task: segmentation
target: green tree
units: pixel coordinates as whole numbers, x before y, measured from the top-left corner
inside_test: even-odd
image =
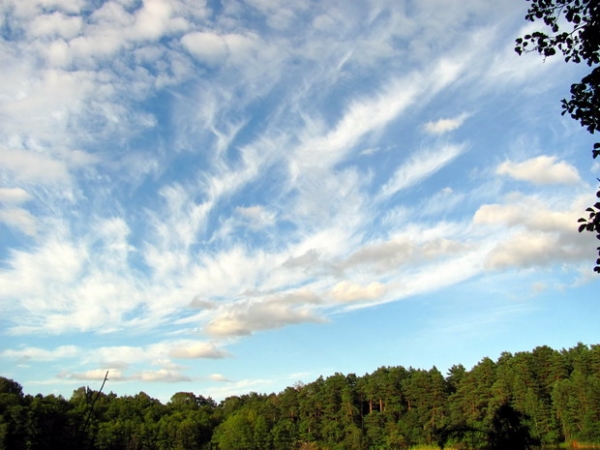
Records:
[[[20,384],[12,380],[0,376],[0,450],[18,450],[26,448],[27,432],[27,407],[25,399],[22,392],[22,388]]]
[[[62,398],[51,395],[45,397],[39,394],[34,397],[29,399],[27,407],[27,448],[31,450],[61,450],[78,449],[80,448],[72,422],[69,415],[70,407],[67,401]]]
[[[214,439],[221,450],[252,450],[262,448],[257,443],[255,437],[255,432],[253,424],[246,411],[240,410],[225,419],[215,431]]]
[[[299,409],[298,390],[301,385],[297,383],[296,387],[288,387],[278,396],[280,409],[282,415],[290,419],[293,423],[297,422],[299,415]]]
[[[546,27],[517,39],[515,50],[520,54],[530,51],[536,52],[548,58],[561,52],[566,62],[584,63],[593,70],[578,83],[571,84],[571,98],[562,100],[563,115],[567,113],[592,134],[600,129],[600,54],[600,7],[597,0],[526,0],[531,2],[525,19],[534,22],[540,20]],[[600,240],[600,201],[587,209],[589,217],[580,219],[580,232],[585,230],[596,233],[596,237]],[[592,152],[593,158],[600,156],[600,143],[595,143]],[[593,270],[600,274],[600,247],[598,247],[599,257]],[[600,199],[600,189],[596,194]]]
[[[357,379],[359,414],[357,424],[362,429],[364,441],[361,448],[404,448],[410,442],[417,441],[419,433],[413,433],[412,423],[417,423],[416,410],[409,412],[409,400],[406,396],[405,389],[415,369],[408,370],[401,366],[395,367],[380,367],[374,372]]]
[[[446,379],[447,383],[448,392],[450,395],[456,392],[466,373],[466,368],[461,364],[453,365],[448,371]]]
[[[436,431],[445,425],[446,416],[448,391],[446,381],[437,368],[433,367],[430,371],[414,370],[409,371],[410,375],[404,382],[403,394],[408,404],[408,412],[401,419],[405,429],[411,433],[408,437],[409,442],[416,444],[421,443],[431,444],[434,440]]]
[[[453,366],[445,379],[435,367],[430,370],[396,367],[382,367],[362,377],[337,373],[324,380],[322,376],[309,385],[297,384],[278,394],[250,394],[229,397],[217,405],[213,400],[187,392],[177,392],[165,406],[142,392],[134,396],[119,397],[114,393],[102,394],[83,387],[75,391],[69,401],[53,396],[24,396],[20,384],[0,377],[0,450],[96,449],[101,450],[178,450],[219,448],[223,450],[279,450],[300,449],[325,450],[402,449],[421,444],[451,445],[460,448],[517,449],[532,445],[533,437],[550,446],[567,441],[600,442],[600,345],[579,345],[559,352],[544,346],[530,352],[502,353],[497,362],[485,358],[468,372],[463,366]],[[90,409],[90,399],[96,399],[89,425],[84,428]]]
[[[213,431],[218,422],[215,402],[209,397],[198,396],[190,392],[178,392],[172,396],[166,407],[167,414],[161,416],[158,435],[163,447],[182,450],[190,448],[199,449],[208,446],[213,436]],[[163,414],[153,399],[142,397],[135,399],[137,404],[145,404],[145,409],[148,419],[147,423],[150,428],[153,423],[153,417]],[[153,413],[147,413],[150,407]]]
[[[23,389],[21,385],[15,381],[4,377],[0,377],[0,394],[8,394],[15,395],[21,398],[23,397]]]
[[[486,356],[472,370],[466,373],[456,391],[449,398],[449,407],[450,414],[449,431],[460,440],[465,440],[472,447],[480,447],[484,444],[485,432],[489,427],[496,409],[499,405],[495,397],[494,387],[496,382],[496,363]]]
[[[325,383],[323,377],[319,377],[318,379],[311,383],[299,387],[298,392],[298,397],[300,413],[299,428],[299,436],[302,441],[306,443],[316,442],[321,440],[321,436],[323,408],[323,398],[322,394]]]
[[[490,429],[487,434],[488,443],[484,448],[487,450],[527,450],[539,446],[539,441],[531,436],[530,430],[526,425],[526,417],[507,403],[505,403],[498,408],[495,412],[491,422]]]
[[[358,400],[355,375],[346,376],[340,373],[336,373],[325,380],[322,393],[323,399],[323,421],[322,434],[325,444],[334,448],[341,445],[346,439],[347,435],[357,436],[354,429],[359,422],[358,415]],[[349,448],[346,442],[341,448]]]

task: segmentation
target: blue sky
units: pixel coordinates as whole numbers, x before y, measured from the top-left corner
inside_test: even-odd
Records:
[[[586,69],[530,54],[520,57],[513,50],[515,38],[534,28],[523,19],[528,4],[523,0],[315,1],[75,0],[5,0],[0,6],[0,294],[0,373],[21,383],[27,393],[70,395],[79,385],[98,387],[108,369],[108,389],[122,396],[143,391],[166,402],[175,391],[190,391],[217,399],[248,392],[277,392],[290,385],[339,372],[362,375],[383,365],[446,369],[460,362],[469,368],[482,358],[549,345],[557,349],[600,342],[594,235],[577,233],[577,219],[593,200],[600,167],[591,157],[592,136],[560,112],[560,101]]]

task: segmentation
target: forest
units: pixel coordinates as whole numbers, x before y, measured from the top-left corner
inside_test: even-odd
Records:
[[[600,441],[600,345],[580,345],[558,351],[544,345],[527,352],[502,353],[496,361],[486,357],[469,370],[460,364],[452,366],[445,376],[435,367],[428,370],[400,366],[383,367],[363,376],[339,373],[304,384],[299,382],[278,393],[252,393],[229,397],[219,402],[192,392],[177,392],[164,404],[142,392],[134,396],[119,396],[84,387],[77,388],[68,400],[60,396],[25,395],[19,382],[0,376],[0,450],[28,449],[153,450],[197,449],[246,450],[403,449],[426,444],[431,448],[482,449],[554,448],[558,446],[576,448],[597,446]]]

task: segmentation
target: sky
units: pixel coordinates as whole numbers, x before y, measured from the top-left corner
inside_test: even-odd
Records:
[[[591,158],[593,137],[561,111],[560,101],[588,69],[531,53],[517,56],[513,40],[537,26],[525,21],[525,0],[351,0],[322,2],[306,0],[3,0],[0,4],[0,316],[0,375],[18,381],[29,394],[70,396],[80,385],[98,389],[108,370],[107,391],[130,396],[142,391],[166,403],[175,392],[191,392],[218,400],[251,392],[268,393],[337,373],[364,375],[384,365],[446,370],[456,363],[469,369],[483,358],[547,345],[556,349],[600,343],[599,276],[593,272],[597,243],[592,233],[577,233],[577,220],[594,200],[600,165]]]

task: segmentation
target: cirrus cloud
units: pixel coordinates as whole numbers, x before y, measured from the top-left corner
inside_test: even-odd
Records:
[[[468,114],[464,113],[456,117],[447,119],[441,119],[434,121],[427,122],[424,126],[425,131],[432,134],[443,134],[448,132],[453,131],[461,127],[464,122],[469,116]]]

